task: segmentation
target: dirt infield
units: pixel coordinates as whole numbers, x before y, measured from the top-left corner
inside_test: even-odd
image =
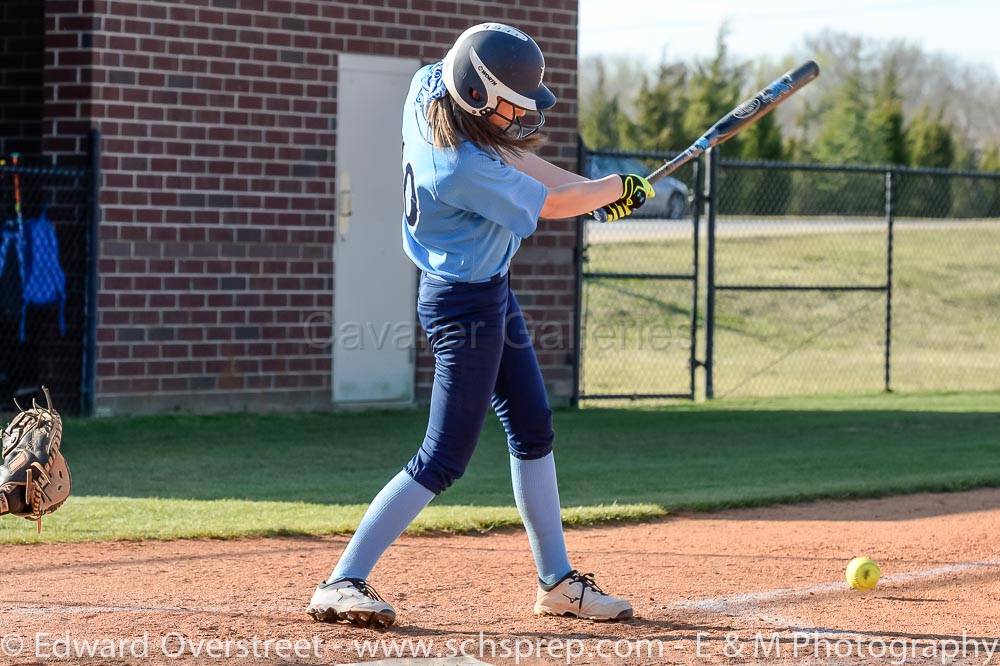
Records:
[[[0,573],[0,663],[35,663],[41,657],[74,655],[73,663],[209,663],[227,654],[248,663],[348,663],[386,657],[383,647],[408,657],[414,649],[445,658],[463,652],[489,663],[537,662],[540,653],[546,663],[742,663],[748,661],[810,663],[838,662],[999,664],[1000,644],[1000,489],[987,489],[955,494],[931,494],[863,501],[831,502],[673,517],[659,522],[571,530],[566,533],[574,566],[597,574],[600,585],[631,597],[638,617],[626,623],[602,624],[532,616],[534,575],[526,538],[520,530],[468,536],[405,537],[386,554],[370,581],[398,609],[399,626],[383,632],[314,623],[302,612],[315,583],[326,576],[346,542],[344,537],[4,546],[6,569]],[[848,590],[842,576],[848,559],[864,553],[880,562],[885,576],[876,591],[865,594]],[[91,649],[104,657],[77,659]],[[276,643],[277,638],[303,642],[297,646]]]

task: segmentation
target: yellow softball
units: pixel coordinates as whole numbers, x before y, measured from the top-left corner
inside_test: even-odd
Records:
[[[877,563],[868,557],[857,557],[850,561],[846,570],[846,579],[849,586],[853,589],[863,591],[867,591],[875,588],[881,576],[881,571]]]

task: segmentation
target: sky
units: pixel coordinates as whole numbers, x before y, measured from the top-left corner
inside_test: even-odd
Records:
[[[767,0],[755,3],[744,0],[579,0],[579,55],[616,54],[636,56],[652,63],[659,62],[664,52],[668,60],[682,60],[713,54],[716,35],[722,22],[728,19],[730,30],[728,44],[733,56],[750,58],[764,54],[778,57],[803,48],[803,37],[828,29],[885,40],[903,38],[922,46],[925,51],[951,54],[964,62],[989,66],[1000,76],[1000,0]]]

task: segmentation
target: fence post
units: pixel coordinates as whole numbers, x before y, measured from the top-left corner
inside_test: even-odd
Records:
[[[895,171],[890,169],[885,172],[885,212],[887,227],[886,268],[886,300],[885,323],[884,360],[884,392],[891,392],[891,356],[892,322],[893,276],[894,230],[894,197]]]
[[[99,241],[101,170],[101,132],[96,128],[92,128],[89,133],[90,175],[88,204],[87,257],[87,277],[84,319],[84,354],[81,409],[84,415],[93,416],[95,409],[97,310]]]
[[[692,300],[690,334],[689,376],[690,394],[690,400],[696,400],[696,383],[697,369],[700,364],[697,357],[698,305],[700,272],[699,268],[700,260],[700,220],[704,198],[704,160],[700,157],[692,162],[694,181],[694,188],[692,202],[692,280]]]
[[[584,227],[587,217],[578,217],[575,221],[574,269],[575,275],[573,320],[572,325],[573,363],[572,390],[570,404],[575,407],[579,405],[582,356],[582,304],[584,249]],[[583,175],[586,164],[586,147],[581,136],[577,135],[577,173]]]
[[[705,399],[714,399],[714,361],[715,313],[715,255],[717,200],[717,184],[719,173],[718,147],[707,150],[708,160],[708,170],[705,191],[705,199],[707,206],[707,292],[705,322],[706,333],[705,366]]]

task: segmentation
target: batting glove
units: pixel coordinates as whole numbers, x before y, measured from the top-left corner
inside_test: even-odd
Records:
[[[619,201],[623,201],[632,211],[638,209],[645,203],[646,199],[655,197],[655,191],[648,179],[640,175],[632,174],[620,174],[623,184],[623,193]]]
[[[644,204],[647,198],[655,197],[655,190],[645,177],[633,174],[620,174],[623,184],[623,194],[619,199],[601,208],[606,222],[613,222],[629,216]]]

